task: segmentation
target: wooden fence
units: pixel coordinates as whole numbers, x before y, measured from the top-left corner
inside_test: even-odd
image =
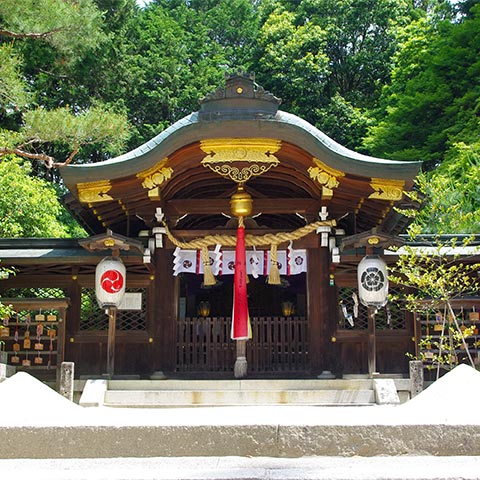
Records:
[[[252,331],[252,339],[247,342],[247,356],[249,372],[261,373],[276,372],[303,372],[308,370],[308,330],[307,319],[303,317],[291,316],[293,317],[255,317],[251,319]],[[177,322],[177,372],[212,372],[233,371],[235,359],[235,342],[230,339],[231,317],[188,317]]]

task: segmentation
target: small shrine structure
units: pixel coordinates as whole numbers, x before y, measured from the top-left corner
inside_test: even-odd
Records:
[[[369,157],[341,146],[305,120],[279,109],[281,101],[256,83],[252,75],[236,74],[226,78],[226,83],[201,101],[199,110],[178,121],[145,144],[121,156],[94,164],[68,165],[60,171],[69,193],[63,201],[91,236],[84,239],[0,239],[1,265],[15,267],[16,275],[0,281],[1,297],[9,299],[26,297],[68,299],[68,307],[63,312],[61,358],[75,363],[76,375],[99,375],[107,371],[109,316],[98,306],[95,295],[95,267],[115,246],[126,269],[126,295],[117,311],[114,344],[115,374],[148,376],[157,371],[179,376],[217,378],[233,376],[235,360],[242,355],[248,364],[248,377],[256,378],[316,376],[327,370],[335,374],[404,373],[408,371],[406,352],[414,352],[412,315],[394,303],[378,310],[373,318],[357,298],[357,265],[367,252],[382,254],[384,248],[394,243],[409,221],[393,208],[409,203],[402,192],[411,189],[421,164]],[[231,337],[237,235],[242,226],[245,234],[246,290],[252,339],[242,341],[240,352]],[[31,304],[31,318],[40,313],[40,307]],[[10,337],[15,335],[15,321],[10,323]],[[20,324],[28,313],[19,310]]]

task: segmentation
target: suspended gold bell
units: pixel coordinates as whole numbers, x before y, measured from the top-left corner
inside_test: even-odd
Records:
[[[231,212],[234,216],[239,217],[246,217],[251,215],[252,211],[253,202],[252,198],[248,193],[244,191],[243,185],[239,185],[236,193],[232,195],[230,203],[231,208]]]

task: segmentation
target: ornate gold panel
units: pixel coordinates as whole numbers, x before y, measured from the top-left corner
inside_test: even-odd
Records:
[[[383,200],[390,201],[397,201],[402,199],[405,183],[403,180],[372,178],[370,185],[374,191],[368,198],[373,199]]]
[[[253,138],[220,138],[201,141],[200,148],[207,154],[201,162],[204,166],[209,168],[214,172],[224,177],[229,178],[235,182],[240,183],[244,183],[253,176],[257,176],[266,172],[271,168],[277,166],[280,162],[273,154],[277,152],[281,146],[281,141],[275,139]]]
[[[321,196],[322,200],[329,200],[333,198],[333,190],[324,186],[322,188],[322,192]]]
[[[149,197],[155,197],[159,196],[159,191],[158,187],[170,179],[173,173],[173,169],[167,166],[168,157],[166,157],[153,167],[147,170],[138,173],[137,178],[143,179],[142,183],[142,187],[149,190],[154,190],[155,193],[151,195],[149,191]]]
[[[102,181],[79,183],[77,185],[78,196],[81,203],[95,203],[113,200],[113,199],[108,193],[112,187],[109,180],[102,180]]]
[[[323,188],[322,190],[330,199],[333,195],[333,189],[338,187],[339,183],[338,178],[345,176],[345,173],[341,171],[328,166],[318,159],[314,157],[312,159],[315,166],[309,167],[308,170],[311,179],[316,180]]]

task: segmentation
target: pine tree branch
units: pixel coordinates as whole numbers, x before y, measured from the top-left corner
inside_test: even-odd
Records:
[[[40,153],[40,154],[25,151],[18,148],[14,148],[0,147],[0,157],[10,154],[14,154],[24,158],[27,158],[39,161],[44,163],[46,167],[50,169],[55,166],[54,158],[48,155]]]
[[[68,165],[73,160],[74,156],[78,153],[79,149],[79,146],[75,146],[73,150],[69,156],[65,161],[66,162],[54,162],[52,166],[52,167],[56,167],[59,168]]]
[[[38,33],[19,33],[6,30],[0,30],[0,35],[7,36],[7,37],[19,39],[26,38],[41,39],[49,37],[63,30],[62,28],[57,28],[52,30],[44,32]]]
[[[60,168],[70,164],[75,156],[79,152],[80,145],[76,145],[70,154],[67,159],[63,162],[55,162],[54,157],[45,154],[39,153],[32,153],[21,149],[17,147],[15,148],[0,147],[0,157],[5,156],[9,154],[13,154],[17,155],[21,157],[39,161],[39,162],[43,162],[48,169],[56,168]]]

